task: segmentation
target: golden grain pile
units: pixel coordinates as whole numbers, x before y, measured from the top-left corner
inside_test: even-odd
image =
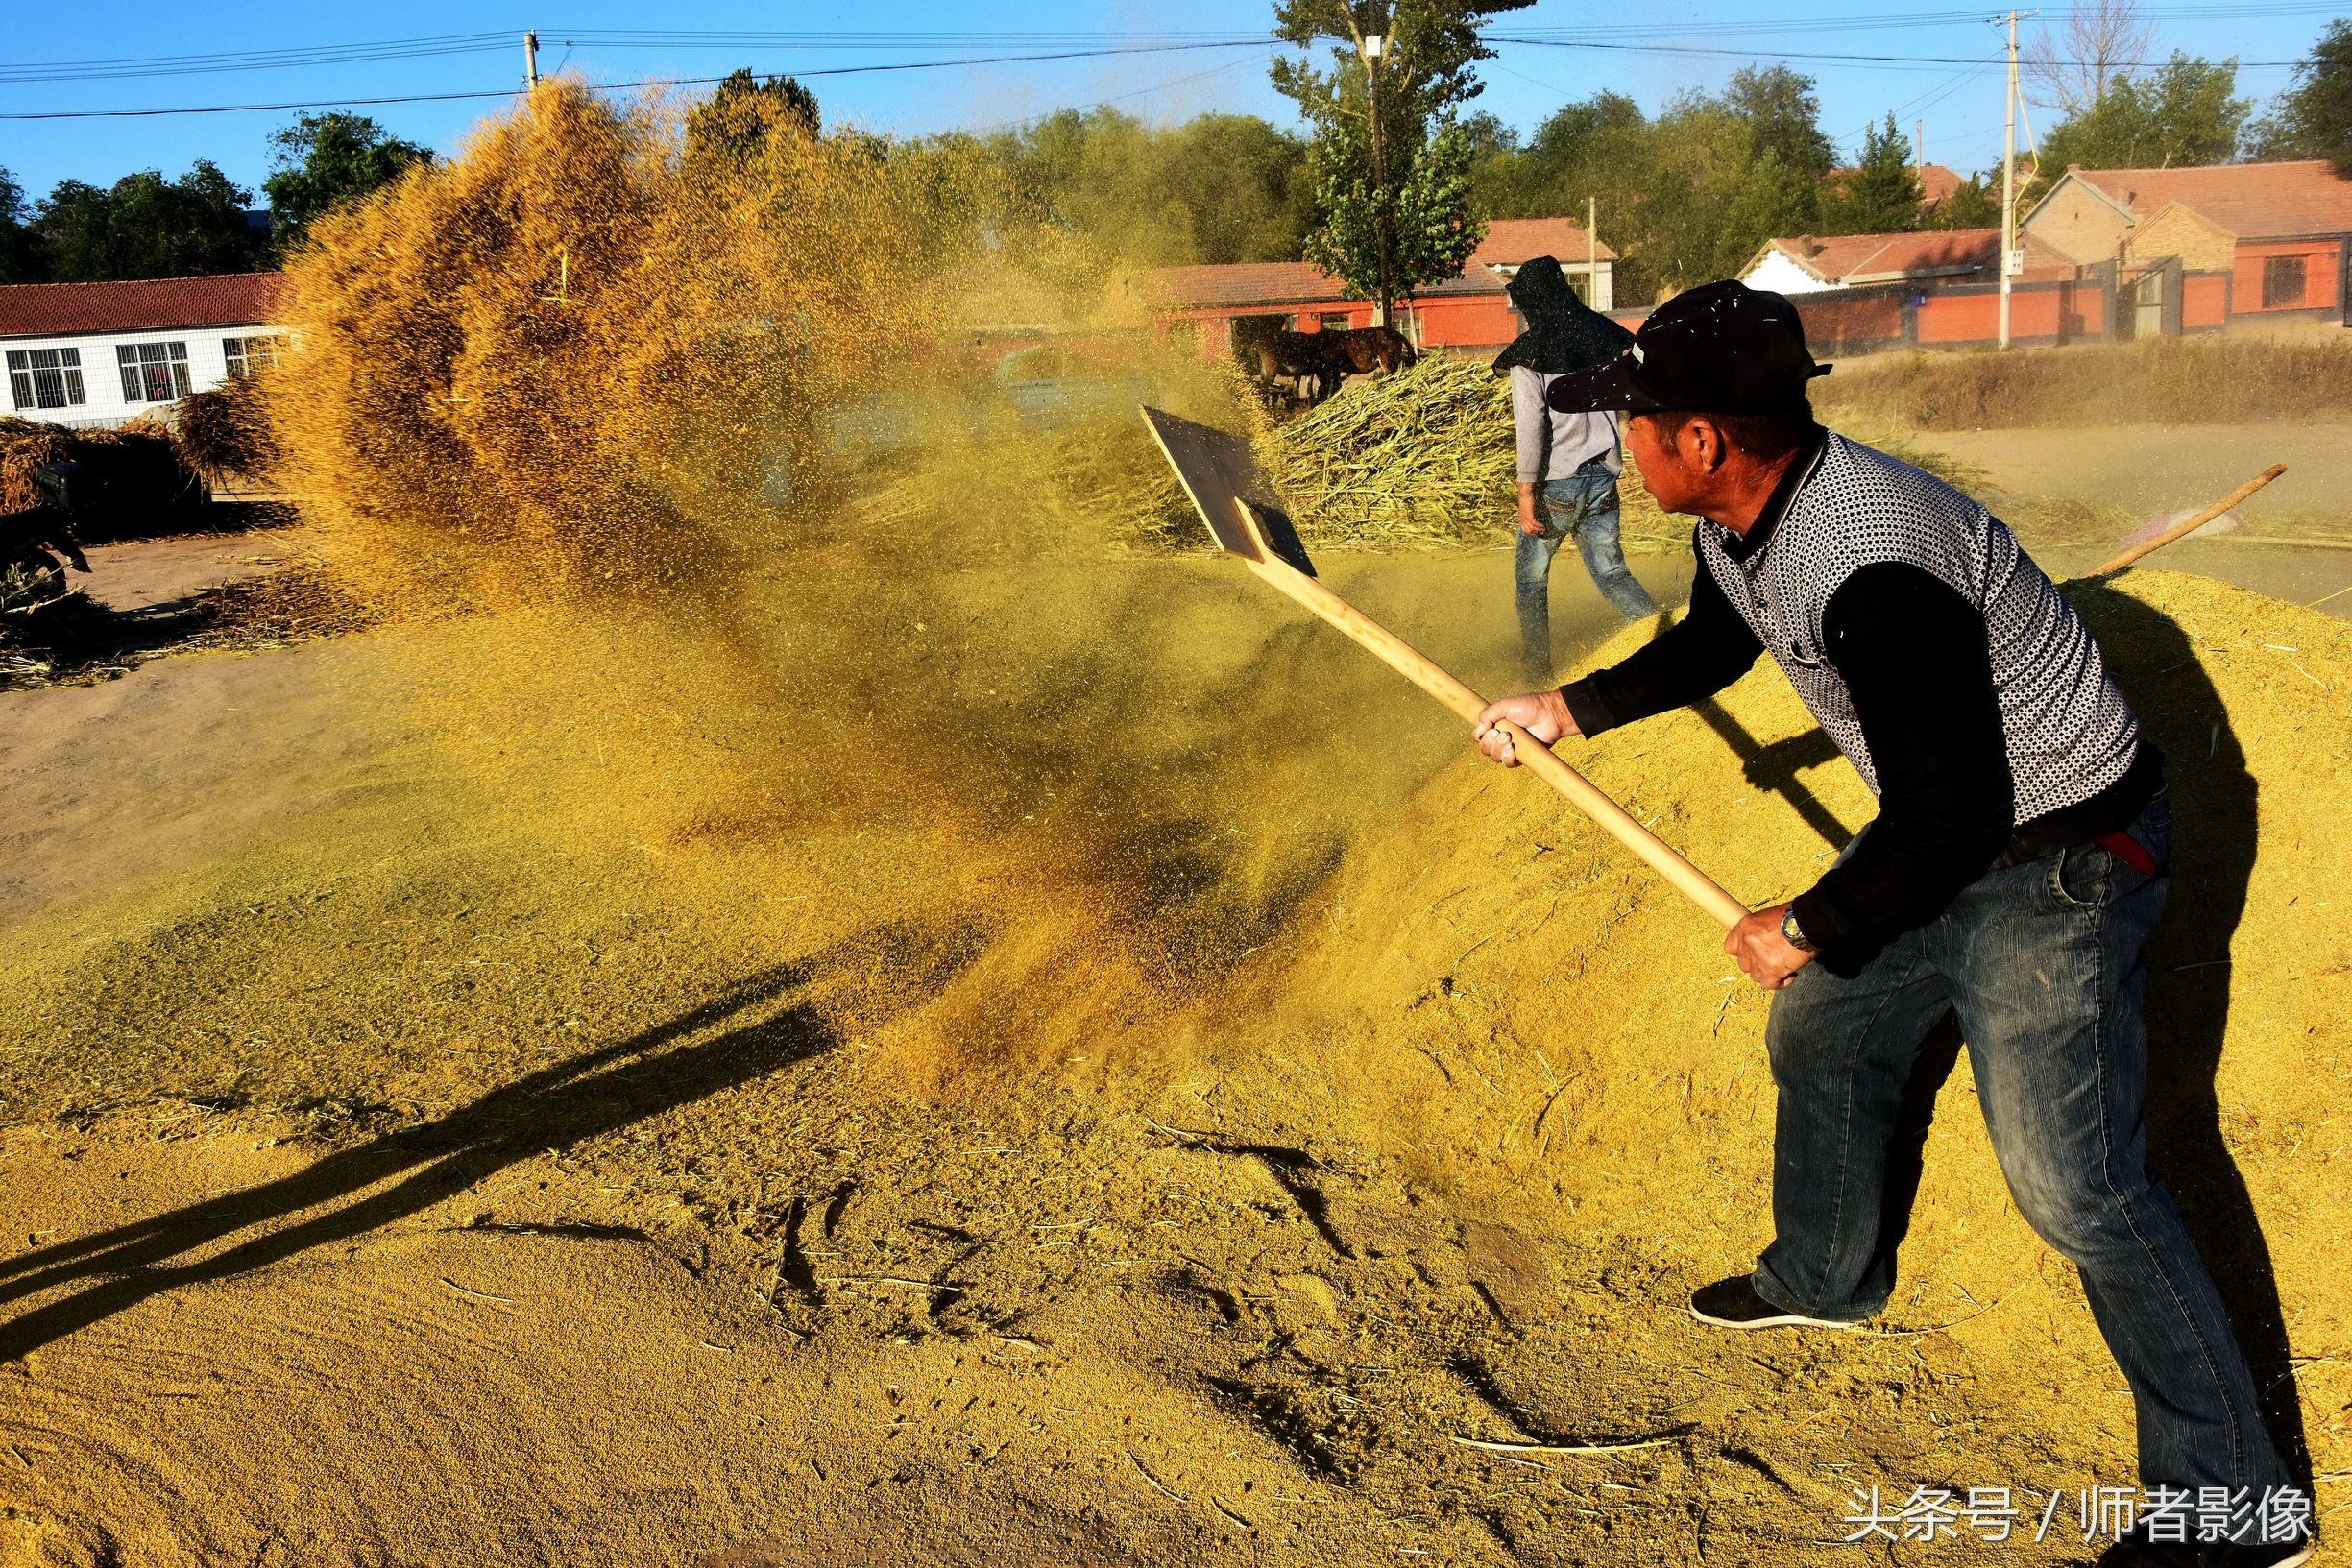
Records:
[[[1389,833],[1359,844],[1306,951],[1286,952],[1253,1003],[1282,1017],[1353,1020],[1331,1053],[1349,1064],[1342,1097],[1365,1102],[1438,1178],[1517,1180],[1564,1194],[1586,1233],[1636,1235],[1661,1267],[1742,1267],[1768,1233],[1773,1089],[1761,1044],[1768,996],[1734,974],[1712,922],[1534,780],[1467,758],[1433,782]],[[2314,1356],[2352,1335],[2352,1295],[2327,1239],[2352,1230],[2352,841],[2343,833],[2342,781],[2351,771],[2352,626],[2320,614],[2194,575],[2135,571],[2109,587],[2068,587],[2149,733],[2166,753],[2178,833],[2170,905],[2150,952],[2151,1145],[2158,1166],[2196,1215],[2217,1272],[2236,1286],[2273,1266],[2295,1350]],[[1593,781],[1752,906],[1792,896],[1817,879],[1835,852],[1787,796],[1748,782],[1742,759],[1697,714],[1684,710],[1567,748]],[[1966,1088],[1948,1089],[1896,1321],[1934,1326],[2005,1301],[2013,1331],[2027,1332],[2061,1270],[2014,1213]],[[1723,694],[1723,704],[1760,746],[1793,747],[1816,731],[1784,680],[1767,662]],[[2352,1459],[2352,1414],[2331,1371],[2305,1385],[2316,1469],[2339,1472]],[[1792,780],[1852,831],[1875,809],[1849,764],[1813,754]],[[2077,1420],[2084,1361],[2066,1360],[2050,1421]],[[2100,1355],[2078,1299],[2051,1318],[2086,1357]],[[1654,635],[1636,625],[1584,665],[1613,663]],[[2239,1326],[2267,1342],[2284,1330],[2275,1318]]]

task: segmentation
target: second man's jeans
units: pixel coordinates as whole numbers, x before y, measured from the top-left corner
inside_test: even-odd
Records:
[[[1531,686],[1548,685],[1552,672],[1548,581],[1553,559],[1562,542],[1572,535],[1588,571],[1611,605],[1629,620],[1652,615],[1659,607],[1628,568],[1621,544],[1619,503],[1615,475],[1594,463],[1541,487],[1540,517],[1545,526],[1540,535],[1517,534],[1515,571],[1524,666]]]
[[[1849,978],[1812,963],[1773,998],[1766,1044],[1779,1095],[1773,1177],[1775,1237],[1753,1276],[1757,1291],[1781,1308],[1838,1321],[1865,1318],[1883,1307],[1894,1286],[1897,1216],[1882,1213],[1905,1086],[1924,1042],[1948,1010],[1957,1013],[1996,1156],[2017,1207],[2031,1228],[2077,1266],[2091,1309],[2135,1399],[2143,1485],[2230,1487],[2254,1495],[2291,1483],[2259,1411],[2255,1387],[2215,1285],[2165,1184],[2147,1170],[2145,1140],[2146,943],[2166,901],[2169,872],[2147,879],[2104,847],[2083,844],[2053,856],[1985,873],[1927,926],[1900,936]],[[2172,847],[2169,795],[2160,791],[2130,832],[2167,868]]]

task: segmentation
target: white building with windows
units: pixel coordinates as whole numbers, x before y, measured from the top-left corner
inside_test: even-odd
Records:
[[[19,418],[86,427],[110,427],[273,361],[285,333],[276,323],[282,275],[272,272],[119,281],[0,286],[0,355],[5,357],[7,391],[0,411]]]

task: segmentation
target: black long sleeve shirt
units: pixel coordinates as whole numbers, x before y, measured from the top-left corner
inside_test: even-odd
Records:
[[[1880,784],[1879,814],[1860,843],[1793,905],[1797,924],[1827,956],[1857,956],[1929,920],[2000,856],[2013,833],[2014,797],[1983,616],[1952,589],[1922,568],[1890,562],[1862,567],[1835,591],[1824,611],[1823,652],[1846,682]],[[1588,736],[1705,698],[1736,681],[1764,650],[1703,566],[1684,619],[1623,663],[1562,688],[1578,728]]]

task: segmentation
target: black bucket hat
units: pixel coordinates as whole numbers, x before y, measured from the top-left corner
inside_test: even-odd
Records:
[[[1784,296],[1726,279],[1689,289],[1658,307],[1635,333],[1633,345],[1604,365],[1554,379],[1545,390],[1550,408],[1563,412],[1617,411],[1735,414],[1806,413],[1809,382],[1831,369],[1811,359],[1799,313]]]

